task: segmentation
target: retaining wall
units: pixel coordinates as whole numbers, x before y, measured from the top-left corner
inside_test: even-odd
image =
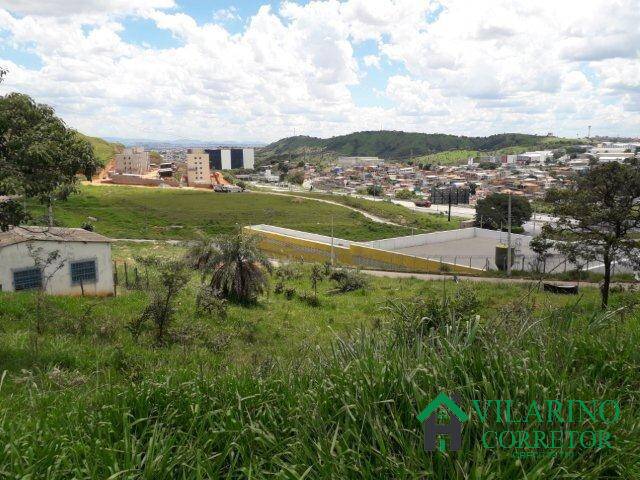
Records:
[[[340,264],[364,268],[411,272],[432,272],[445,271],[463,273],[480,273],[481,269],[417,257],[379,248],[363,243],[352,242],[342,239],[334,239],[334,244],[332,249],[330,237],[265,225],[243,227],[247,234],[259,235],[260,239],[259,247],[269,255],[292,260],[319,261],[319,262],[330,261],[332,250],[335,261]]]
[[[391,250],[401,249],[410,247],[448,242],[463,239],[476,238],[474,237],[493,239],[497,241],[501,239],[506,239],[506,232],[502,232],[474,227],[422,234],[365,242],[362,244],[376,248]],[[516,234],[512,234],[512,241],[519,239],[528,246],[531,236]]]

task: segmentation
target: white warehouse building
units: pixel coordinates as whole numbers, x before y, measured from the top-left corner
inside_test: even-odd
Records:
[[[14,291],[44,289],[48,293],[56,295],[86,295],[105,296],[112,295],[114,291],[113,267],[111,257],[111,240],[99,234],[81,229],[50,227],[14,227],[6,232],[0,232],[0,291]],[[55,255],[55,260],[49,261]]]

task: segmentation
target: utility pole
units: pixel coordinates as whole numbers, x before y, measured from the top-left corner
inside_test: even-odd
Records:
[[[331,219],[331,265],[334,266],[334,219],[332,214]]]
[[[591,125],[589,125],[588,128],[588,133],[587,138],[590,138],[591,129]]]
[[[511,250],[511,236],[512,214],[512,199],[511,190],[509,190],[508,205],[508,229],[507,242],[508,246],[507,257],[507,276],[510,277],[511,275],[512,251]]]
[[[452,202],[451,195],[452,197],[451,187],[449,187],[448,194],[448,222],[452,221],[451,220],[451,212]]]

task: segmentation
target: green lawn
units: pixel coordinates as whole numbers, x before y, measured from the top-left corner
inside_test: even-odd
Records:
[[[311,291],[307,266],[297,266],[302,277],[286,280],[286,287],[295,290],[290,299],[271,290],[255,307],[230,306],[226,320],[196,315],[193,301],[198,278],[181,294],[169,346],[155,347],[149,331],[134,341],[127,327],[148,302],[145,291],[123,291],[115,298],[51,298],[43,333],[34,333],[34,295],[0,293],[0,414],[0,476],[11,478],[464,478],[637,478],[640,451],[637,394],[640,384],[640,367],[637,299],[631,294],[613,293],[613,308],[625,308],[611,318],[597,315],[598,292],[587,288],[581,298],[546,294],[516,286],[373,278],[367,289],[340,295],[326,293],[333,287],[327,279],[319,284],[320,307],[310,306],[300,295]],[[441,390],[458,392],[466,403],[472,398],[507,398],[522,402],[552,398],[618,398],[622,409],[620,422],[610,427],[615,435],[614,450],[572,452],[568,457],[515,460],[509,452],[481,449],[482,426],[475,420],[465,425],[463,451],[429,455],[422,451],[421,429],[414,415]],[[126,257],[140,251],[139,247],[123,245],[115,254]],[[162,254],[182,251],[165,245]],[[424,317],[431,327],[414,323]]]
[[[468,158],[477,156],[486,153],[472,150],[452,150],[450,151],[446,151],[415,157],[413,161],[417,164],[427,164],[450,165],[458,165],[465,164]]]
[[[438,231],[456,229],[460,227],[461,218],[456,217],[452,217],[451,222],[448,221],[446,215],[442,214],[425,213],[412,210],[400,205],[395,204],[390,201],[374,201],[356,197],[344,195],[337,195],[302,192],[290,192],[291,195],[313,198],[325,199],[358,209],[400,225],[406,226],[411,229],[416,229],[426,232]],[[410,234],[405,229],[404,235]]]
[[[92,137],[88,136],[78,133],[79,136],[89,142],[93,148],[96,158],[104,165],[113,158],[115,154],[123,148],[123,146],[119,144],[109,142],[103,139],[96,137]]]
[[[317,202],[249,192],[238,194],[216,194],[204,191],[142,188],[115,186],[83,186],[79,194],[73,195],[68,201],[56,203],[54,211],[55,220],[63,226],[78,227],[90,217],[98,219],[93,224],[97,232],[116,238],[177,239],[194,239],[199,231],[209,235],[233,232],[246,225],[267,224],[330,235],[332,220],[336,237],[354,240],[369,240],[410,234],[410,228],[395,227],[370,221],[360,214],[341,207]],[[33,207],[34,216],[41,216],[45,210],[41,207]]]

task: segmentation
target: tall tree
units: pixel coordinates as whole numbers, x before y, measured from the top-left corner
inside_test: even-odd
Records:
[[[77,173],[83,173],[89,178],[95,173],[99,164],[94,155],[91,145],[86,141],[80,138],[74,130],[68,128],[49,106],[37,103],[27,95],[15,93],[0,97],[0,194],[17,194],[25,197],[38,199],[41,203],[49,207],[49,224],[53,222],[52,207],[54,200],[64,200],[77,189]]]
[[[613,162],[594,167],[586,175],[578,177],[571,188],[548,191],[547,200],[552,206],[552,214],[558,219],[554,224],[545,226],[544,235],[567,240],[555,246],[572,258],[580,258],[595,259],[602,262],[604,267],[604,279],[601,285],[601,302],[603,309],[608,306],[612,267],[613,261],[619,261],[640,269],[640,240],[637,236],[640,226],[640,164],[636,161],[624,164]]]
[[[475,223],[479,226],[496,229],[502,227],[506,228],[508,221],[508,212],[509,194],[495,193],[477,201]],[[532,217],[532,209],[530,203],[526,198],[512,195],[511,202],[511,220],[512,226],[520,227]]]

